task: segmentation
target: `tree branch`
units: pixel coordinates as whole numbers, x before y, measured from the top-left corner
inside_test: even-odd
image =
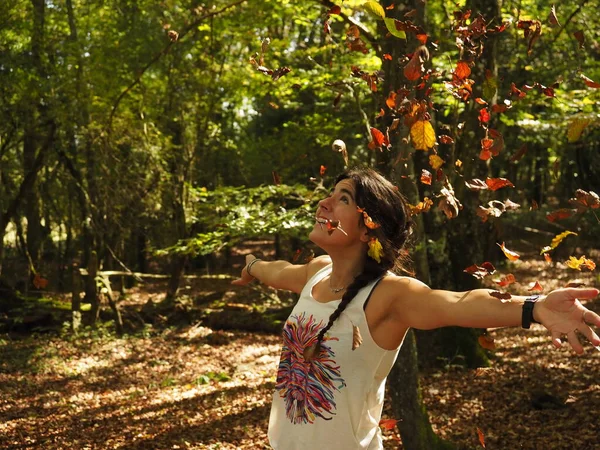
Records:
[[[145,73],[151,66],[167,53],[176,41],[171,40],[165,47],[152,58],[140,72],[136,78],[130,83],[128,87],[124,89],[114,102],[108,121],[107,125],[105,128],[106,131],[110,130],[114,116],[122,99],[138,84]],[[227,10],[247,1],[248,0],[237,0],[237,1],[220,9],[206,14],[200,17],[186,28],[180,32],[177,41],[182,40],[191,30],[196,29],[201,22],[208,18],[215,16],[224,12]]]

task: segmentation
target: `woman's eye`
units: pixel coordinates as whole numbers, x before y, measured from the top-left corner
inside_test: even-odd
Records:
[[[346,202],[344,203],[349,204],[349,200],[346,196],[342,196],[344,197],[341,197],[341,201]]]

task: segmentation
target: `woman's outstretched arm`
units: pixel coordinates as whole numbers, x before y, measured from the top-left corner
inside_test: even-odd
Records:
[[[231,283],[235,285],[246,285],[256,279],[265,284],[276,289],[288,290],[299,294],[310,277],[319,270],[331,262],[329,256],[322,256],[315,258],[306,264],[300,265],[295,265],[283,260],[271,261],[258,260],[253,262],[256,258],[251,254],[246,256],[246,264],[242,270],[240,277]],[[250,273],[247,271],[250,265]]]
[[[404,325],[420,329],[430,329],[447,326],[456,326],[482,328],[521,326],[525,296],[513,296],[508,300],[501,300],[490,295],[490,289],[477,289],[465,292],[457,292],[431,289],[417,280],[405,277],[395,277],[392,283],[387,283],[387,290],[394,284],[397,289],[394,296],[395,301],[391,302],[392,314]],[[598,288],[565,288],[555,290],[544,296],[540,296],[533,308],[533,319],[544,326],[550,331],[554,345],[560,348],[562,336],[566,336],[569,343],[577,353],[583,353],[583,348],[575,332],[580,332],[595,346],[600,346],[600,339],[591,326],[600,327],[600,315],[584,307],[578,299],[589,299],[598,295]]]

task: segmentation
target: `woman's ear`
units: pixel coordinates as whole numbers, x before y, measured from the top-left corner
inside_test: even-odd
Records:
[[[363,242],[367,243],[370,241],[371,237],[369,234],[369,231],[367,227],[362,227],[361,232],[360,240]]]

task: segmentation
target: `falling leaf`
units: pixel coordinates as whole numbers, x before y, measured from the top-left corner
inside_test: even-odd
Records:
[[[431,167],[435,170],[438,170],[444,164],[444,160],[440,157],[437,155],[430,155],[429,158],[429,163]]]
[[[389,53],[384,53],[383,56],[384,59],[387,60],[391,61],[393,59],[392,55],[388,54]]]
[[[502,188],[507,187],[514,187],[514,185],[508,179],[502,178],[486,178],[486,184],[490,190],[495,191]]]
[[[421,213],[428,212],[433,204],[433,201],[427,197],[424,197],[423,201],[419,202],[416,206],[410,205],[410,212],[411,216],[414,215]]]
[[[387,99],[386,100],[386,105],[392,110],[396,108],[396,103],[397,93],[392,91],[389,94]]]
[[[545,253],[556,248],[567,236],[572,235],[578,235],[577,233],[570,231],[566,231],[556,236],[552,239],[550,246],[544,247],[544,248],[541,253]]]
[[[405,77],[410,81],[415,81],[421,77],[422,69],[422,63],[420,55],[420,52],[416,52],[404,68],[403,71]]]
[[[543,291],[543,287],[541,285],[538,281],[535,281],[534,285],[530,288],[529,287],[528,291],[537,292],[541,292]]]
[[[505,287],[516,282],[516,278],[513,274],[509,274],[497,281],[495,280],[493,281],[501,287]]]
[[[529,40],[528,45],[528,55],[532,55],[531,54],[533,50],[533,45],[538,38],[541,34],[542,28],[541,22],[538,20],[520,20],[517,24],[517,28],[524,30],[524,37]]]
[[[592,191],[587,192],[587,191],[581,189],[577,189],[575,193],[575,198],[569,199],[569,203],[577,208],[578,213],[585,212],[588,208],[595,209],[600,208],[600,196]]]
[[[406,33],[405,31],[398,28],[397,24],[399,21],[395,19],[391,18],[384,18],[384,22],[389,33],[394,36],[401,39],[406,39]]]
[[[352,324],[353,332],[352,350],[354,350],[360,346],[362,344],[363,340],[359,329],[356,325]]]
[[[385,12],[383,8],[377,1],[369,0],[362,5],[364,9],[365,10],[371,14],[376,18],[383,19],[385,18]]]
[[[486,190],[488,189],[488,185],[483,180],[479,179],[474,179],[466,181],[465,180],[465,185],[471,190],[473,191]]]
[[[477,430],[479,441],[483,448],[485,448],[485,440],[483,432],[477,427]]]
[[[547,263],[551,263],[552,262],[552,258],[549,253],[544,253],[544,258]]]
[[[281,183],[281,179],[279,175],[276,171],[272,171],[272,175],[274,184],[276,185],[280,185]]]
[[[325,174],[327,167],[323,165],[321,165],[320,168],[320,172],[319,172],[321,177],[323,177]]]
[[[454,75],[460,79],[464,79],[468,77],[471,73],[471,70],[468,63],[462,60],[457,63],[457,66],[454,72]]]
[[[342,153],[343,158],[346,166],[348,165],[348,154],[345,142],[344,141],[340,139],[336,139],[332,144],[332,151]]]
[[[495,350],[496,346],[493,338],[487,335],[481,335],[478,337],[478,341],[481,346],[482,347],[488,350]]]
[[[372,220],[372,219],[364,209],[357,206],[357,211],[363,215],[363,219],[366,227],[370,229],[376,229],[380,227],[380,225]]]
[[[557,220],[561,220],[572,216],[575,212],[575,210],[563,208],[556,210],[546,215],[546,217],[550,222],[554,222]]]
[[[462,205],[456,197],[455,198],[454,192],[450,184],[448,182],[448,186],[441,189],[440,193],[442,198],[438,204],[438,208],[442,210],[448,219],[451,219],[457,217],[458,213],[463,208]]]
[[[519,259],[520,255],[506,248],[504,242],[501,244],[497,244],[505,255],[510,261],[515,261]]]
[[[451,137],[447,135],[441,135],[440,134],[439,139],[442,144],[452,144],[454,143],[454,139]]]
[[[579,48],[583,48],[584,44],[585,38],[584,34],[582,30],[579,30],[575,32],[574,31],[573,35],[577,40],[579,44]]]
[[[583,131],[591,122],[591,120],[586,118],[578,118],[573,118],[569,124],[567,132],[567,137],[569,142],[574,142],[578,141]]]
[[[390,144],[388,139],[379,129],[372,127],[370,128],[372,140],[369,144],[369,149],[373,150],[377,148],[381,149],[382,145],[389,149]]]
[[[527,152],[527,145],[525,144],[523,144],[519,149],[516,154],[511,157],[510,160],[512,162],[518,162]]]
[[[334,15],[339,15],[341,12],[341,7],[337,5],[334,5],[327,13],[327,14]]]
[[[433,147],[436,141],[436,138],[434,130],[430,122],[422,120],[418,120],[413,123],[410,129],[410,134],[413,145],[416,150],[423,150],[425,151]]]
[[[32,283],[36,289],[44,289],[46,288],[48,284],[48,280],[42,277],[37,273],[36,273],[32,281]]]
[[[481,266],[474,264],[463,270],[467,273],[478,279],[482,279],[486,276],[494,273],[496,269],[490,262],[484,262]]]
[[[291,70],[289,67],[281,67],[274,71],[271,76],[274,82],[275,81],[276,81],[283,76],[292,71]]]
[[[487,123],[490,119],[490,115],[487,109],[488,108],[482,108],[479,113],[478,118],[481,123]]]
[[[585,283],[577,282],[570,282],[566,284],[565,287],[570,288],[578,288],[586,286]]]
[[[580,76],[584,81],[587,86],[593,88],[600,88],[600,84],[599,82],[595,82],[589,78],[582,74],[580,74]]]
[[[393,430],[396,425],[398,421],[399,420],[393,419],[381,419],[379,423],[380,427],[386,430]]]
[[[548,17],[548,23],[549,21],[551,27],[561,26],[557,19],[556,14],[555,6],[553,5],[551,8],[551,10]]]
[[[584,256],[580,257],[579,259],[572,256],[570,256],[568,261],[565,262],[566,265],[572,269],[581,270],[582,267],[592,271],[595,269],[596,265],[592,260],[588,259]]]
[[[432,179],[432,174],[428,171],[424,169],[422,169],[420,180],[423,184],[431,185]]]

